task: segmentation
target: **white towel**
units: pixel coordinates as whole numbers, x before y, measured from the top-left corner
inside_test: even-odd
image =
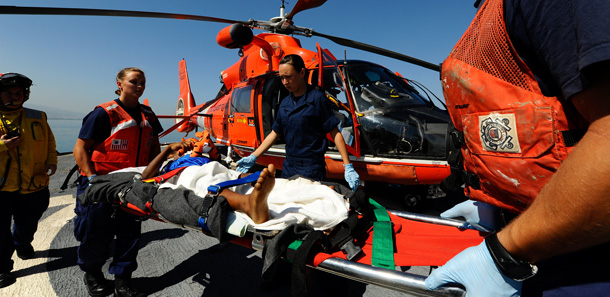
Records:
[[[270,211],[270,220],[261,224],[254,224],[246,214],[239,212],[235,213],[246,220],[257,229],[264,230],[281,230],[293,223],[304,223],[310,225],[317,230],[325,230],[333,227],[346,218],[349,210],[349,204],[344,197],[325,185],[302,178],[291,180],[276,178],[275,185],[268,198],[268,203]],[[192,190],[199,196],[204,197],[207,193],[207,187],[225,181],[239,178],[239,173],[233,170],[228,169],[217,162],[211,162],[201,166],[191,166],[185,169],[180,175],[170,179],[160,186],[170,188],[185,187]],[[243,194],[249,194],[254,188],[247,184],[228,188],[231,190]]]

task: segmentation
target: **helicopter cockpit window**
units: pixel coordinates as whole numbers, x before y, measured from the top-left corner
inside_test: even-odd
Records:
[[[379,108],[383,108],[410,105],[426,105],[427,101],[420,96],[417,92],[402,79],[389,71],[385,68],[367,65],[368,66],[351,66],[347,69],[346,74],[359,112],[365,112]]]
[[[325,88],[328,92],[332,94],[335,99],[349,107],[349,105],[345,87],[341,75],[333,69],[326,71],[325,76],[326,77],[325,82]]]
[[[326,68],[324,74],[324,91],[333,103],[335,116],[341,121],[338,128],[344,137],[345,143],[350,146],[354,144],[353,129],[353,123],[350,110],[350,104],[349,104],[345,86],[342,78],[335,68]],[[317,85],[317,71],[314,71],[312,78],[314,79],[313,83]]]
[[[358,111],[359,133],[362,154],[383,157],[412,157],[441,160],[446,159],[446,146],[447,126],[450,120],[447,112],[434,107],[432,103],[424,98],[409,84],[402,78],[382,67],[375,64],[353,63],[347,65],[342,69],[347,81]]]
[[[241,88],[235,89],[231,105],[231,113],[251,113],[251,99],[252,85]]]

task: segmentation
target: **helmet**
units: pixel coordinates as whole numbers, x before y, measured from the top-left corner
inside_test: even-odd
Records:
[[[28,100],[30,92],[30,87],[32,84],[32,80],[25,76],[21,74],[17,73],[5,73],[0,75],[0,90],[10,87],[18,86],[24,89],[24,102]]]

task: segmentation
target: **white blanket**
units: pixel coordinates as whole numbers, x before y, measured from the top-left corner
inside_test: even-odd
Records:
[[[293,223],[303,223],[311,225],[315,230],[325,230],[333,227],[346,218],[349,210],[349,204],[344,197],[325,185],[302,178],[291,180],[276,178],[275,185],[268,198],[271,219],[261,224],[254,224],[246,214],[237,211],[236,215],[246,220],[257,229],[264,230],[281,230]],[[191,166],[187,168],[179,175],[162,184],[161,187],[173,188],[184,187],[192,190],[199,196],[204,197],[207,193],[207,187],[225,181],[239,178],[239,173],[233,170],[228,169],[217,162],[211,162],[202,166]],[[228,188],[231,190],[243,194],[249,194],[254,188],[247,184]]]

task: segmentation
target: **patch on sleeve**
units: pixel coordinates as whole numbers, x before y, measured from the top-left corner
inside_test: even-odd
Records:
[[[128,140],[114,139],[113,138],[111,145],[111,150],[127,150],[128,146]]]
[[[480,133],[481,141],[483,145],[483,150],[487,151],[496,152],[521,153],[519,142],[516,129],[515,114],[499,114],[495,113],[483,116],[479,116]]]

